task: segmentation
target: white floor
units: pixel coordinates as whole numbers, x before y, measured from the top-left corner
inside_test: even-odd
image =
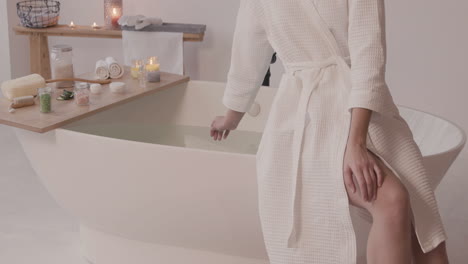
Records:
[[[12,130],[8,127],[0,125],[0,263],[17,264],[89,264],[80,255],[80,247],[77,223],[72,216],[60,208],[37,178]],[[437,191],[439,204],[449,237],[447,243],[451,264],[464,264],[468,258],[468,252],[466,244],[468,240],[468,196],[464,194],[468,188],[468,151],[464,151],[453,166]],[[70,161],[72,170],[74,162]]]

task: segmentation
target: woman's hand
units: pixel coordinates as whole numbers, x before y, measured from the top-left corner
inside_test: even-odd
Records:
[[[355,176],[363,199],[366,201],[375,200],[378,187],[382,186],[383,180],[383,174],[381,169],[372,154],[368,150],[366,146],[362,144],[347,144],[344,159],[344,180],[346,185],[355,193],[356,191],[356,182],[354,182],[353,175]]]
[[[239,112],[229,109],[226,115],[224,116],[216,116],[214,120],[212,121],[211,125],[210,136],[215,140],[217,140],[226,139],[230,132],[230,130],[235,130],[240,121],[245,113],[243,112]]]

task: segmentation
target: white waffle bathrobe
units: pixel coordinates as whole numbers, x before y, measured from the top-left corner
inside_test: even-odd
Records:
[[[351,117],[350,108],[358,107],[373,110],[367,138],[367,148],[383,160],[396,174],[409,191],[412,210],[412,219],[421,248],[425,252],[430,251],[447,238],[439,213],[434,193],[429,184],[421,153],[406,122],[402,119],[385,82],[386,49],[384,0],[241,0],[233,42],[231,62],[223,103],[227,108],[242,112],[248,111],[254,100],[268,68],[273,52],[277,52],[286,69],[273,102],[257,154],[257,171],[260,216],[266,247],[271,264],[339,264],[356,263],[356,238],[351,220],[349,203],[343,179],[343,161]],[[360,208],[362,217],[371,222],[370,214]]]

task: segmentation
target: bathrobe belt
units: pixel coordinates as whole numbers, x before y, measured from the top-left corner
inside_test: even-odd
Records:
[[[345,69],[341,67],[350,67],[343,64],[350,64],[350,56],[344,57],[334,55],[320,61],[309,61],[285,63],[286,73],[295,79],[295,83],[297,87],[286,87],[286,89],[300,89],[301,91],[297,110],[296,119],[294,123],[293,154],[292,198],[291,225],[289,235],[287,242],[288,248],[290,248],[297,244],[300,237],[299,231],[297,227],[297,221],[299,221],[296,216],[296,205],[301,197],[301,193],[297,194],[297,178],[299,174],[299,162],[300,162],[304,130],[308,122],[307,117],[308,104],[311,94],[319,85],[326,67],[333,65],[337,65],[336,69],[340,71]]]

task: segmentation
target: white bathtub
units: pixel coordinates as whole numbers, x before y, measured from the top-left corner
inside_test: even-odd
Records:
[[[213,141],[209,135],[209,126],[214,117],[225,113],[225,107],[220,103],[225,83],[191,81],[187,84],[183,84],[125,104],[44,134],[40,134],[20,129],[15,130],[25,152],[38,176],[59,204],[79,219],[84,256],[91,262],[98,264],[111,264],[130,263],[149,264],[160,263],[173,264],[200,263],[247,264],[268,263],[258,216],[255,164],[255,154],[276,88],[262,87],[256,99],[261,107],[260,114],[254,117],[247,113],[236,131],[231,132],[227,141]],[[457,126],[440,118],[401,106],[402,115],[408,120],[425,156],[434,189],[465,144],[465,135]],[[357,218],[356,232],[363,239],[366,231]],[[184,133],[183,126],[205,127],[188,134]],[[201,133],[202,137],[193,135]]]

